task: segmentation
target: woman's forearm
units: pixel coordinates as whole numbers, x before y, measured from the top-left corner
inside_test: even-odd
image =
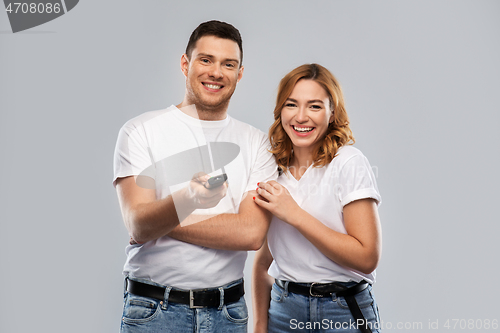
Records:
[[[267,271],[272,261],[272,257],[269,251],[268,246],[266,241],[260,250],[257,251],[254,260],[252,275],[252,297],[254,320],[254,333],[267,333],[268,317],[268,312],[270,304],[270,295],[273,282],[273,278],[268,275]]]

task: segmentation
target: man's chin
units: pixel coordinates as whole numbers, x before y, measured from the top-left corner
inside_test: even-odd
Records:
[[[229,99],[223,99],[225,100],[220,100],[216,101],[212,100],[203,100],[196,104],[198,109],[205,111],[219,112],[225,110],[229,104]]]

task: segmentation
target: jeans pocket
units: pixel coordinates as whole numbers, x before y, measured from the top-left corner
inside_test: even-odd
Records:
[[[160,302],[156,300],[144,297],[129,294],[126,296],[122,319],[124,323],[138,323],[147,322],[152,320],[158,315],[161,310],[160,306]]]
[[[283,301],[283,296],[284,290],[275,283],[272,285],[271,294],[271,300],[279,303]]]
[[[249,318],[248,311],[244,297],[242,296],[239,301],[229,304],[224,305],[223,312],[226,318],[230,321],[234,323],[241,324],[247,324]]]

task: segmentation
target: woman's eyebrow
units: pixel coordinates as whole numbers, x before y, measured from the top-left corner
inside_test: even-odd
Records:
[[[321,100],[317,99],[313,100],[309,100],[308,103],[312,104],[310,103],[319,103],[323,104],[325,103]]]
[[[318,99],[313,99],[315,100],[311,100],[307,101],[308,104],[315,103],[319,103],[324,104],[324,102],[322,100]],[[292,98],[287,98],[287,101],[292,101],[290,102],[298,103],[298,101]]]

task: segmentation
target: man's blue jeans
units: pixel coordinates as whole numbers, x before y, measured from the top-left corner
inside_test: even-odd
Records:
[[[361,332],[358,327],[356,321],[352,315],[346,302],[344,297],[337,297],[334,293],[329,297],[319,297],[305,296],[298,294],[288,292],[288,284],[286,281],[283,289],[274,282],[271,293],[271,299],[269,311],[268,333],[299,332],[315,333],[318,332],[325,333],[329,332],[342,333],[355,333]],[[373,333],[380,332],[380,322],[377,305],[372,295],[371,286],[367,286],[369,287],[355,296],[362,313]],[[347,283],[342,283],[347,287],[351,287],[357,283],[352,282]]]
[[[225,332],[236,333],[247,333],[248,313],[244,297],[241,297],[239,301],[226,305],[219,306],[218,308],[209,307],[190,309],[188,305],[169,302],[165,300],[161,301],[153,298],[139,296],[125,292],[124,301],[125,300],[120,333],[221,333]],[[241,279],[221,287],[225,289],[241,282]],[[167,287],[166,299],[171,289]],[[156,284],[142,280],[137,280],[144,283]]]

